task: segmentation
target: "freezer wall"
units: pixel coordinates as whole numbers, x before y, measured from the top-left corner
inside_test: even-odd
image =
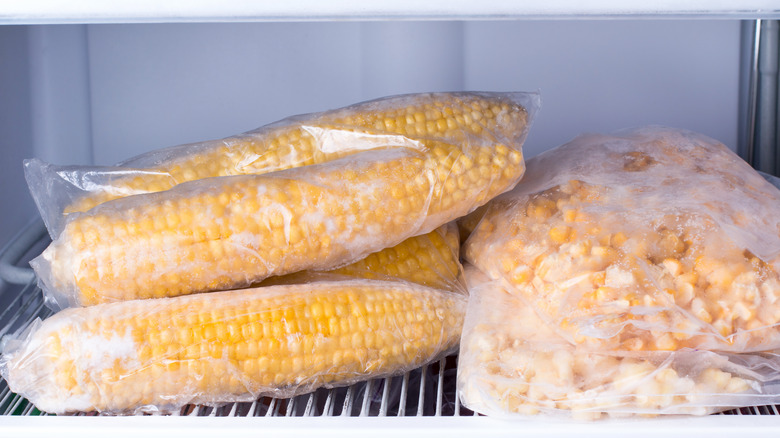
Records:
[[[585,131],[607,132],[636,125],[664,124],[703,132],[734,147],[737,141],[740,29],[738,21],[569,20],[563,21],[261,23],[223,24],[126,24],[2,27],[2,90],[14,98],[0,101],[3,135],[0,181],[7,205],[20,206],[0,217],[0,245],[33,211],[20,171],[21,158],[33,155],[52,162],[112,164],[151,149],[224,136],[250,130],[292,114],[323,110],[389,94],[452,90],[540,90],[543,105],[525,148],[529,156],[560,144]]]
[[[27,192],[22,169],[22,159],[33,156],[30,96],[28,42],[28,33],[26,27],[12,26],[0,26],[0,207],[0,247],[1,249],[14,233],[32,218],[35,210],[32,200]]]
[[[642,124],[659,123],[701,131],[731,145],[736,145],[740,33],[738,21],[531,21],[463,22],[185,24],[167,25],[102,25],[89,27],[95,162],[112,163],[154,148],[243,132],[295,113],[318,111],[384,95],[431,90],[541,90],[544,104],[528,142],[529,156],[562,143],[584,131],[608,131]]]

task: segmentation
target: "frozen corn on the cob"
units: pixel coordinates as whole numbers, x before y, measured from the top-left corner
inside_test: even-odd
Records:
[[[101,203],[124,196],[161,191],[187,181],[219,176],[266,173],[300,166],[327,162],[362,150],[393,147],[432,148],[432,142],[441,141],[454,144],[477,143],[486,146],[498,143],[513,145],[525,136],[529,115],[526,107],[534,107],[535,95],[524,93],[426,93],[385,98],[322,113],[291,117],[251,132],[219,140],[175,147],[152,152],[124,162],[118,167],[74,169],[70,167],[50,166],[38,161],[29,161],[26,166],[32,191],[53,236],[58,235],[62,225],[62,213],[85,211]]]
[[[459,395],[464,406],[483,414],[502,416],[538,414],[592,420],[608,417],[674,415],[703,415],[735,407],[773,404],[780,401],[780,394],[772,390],[772,381],[780,378],[780,356],[773,354],[730,354],[688,349],[666,352],[640,352],[622,349],[608,350],[591,350],[582,345],[574,345],[561,336],[555,326],[544,321],[524,299],[506,292],[499,281],[488,281],[479,277],[479,273],[467,266],[466,273],[470,298],[461,341],[458,371],[458,385]]]
[[[588,136],[531,160],[524,182],[492,204],[465,247],[466,258],[494,278],[505,279],[513,292],[527,298],[573,342],[603,349],[674,350],[684,347],[736,352],[771,350],[780,346],[780,193],[723,145],[688,132],[651,128],[614,137]]]
[[[426,233],[464,214],[515,184],[525,169],[520,151],[505,146],[479,147],[438,143],[429,152],[406,149],[367,151],[327,163],[265,174],[212,178],[181,184],[167,191],[113,200],[73,217],[61,235],[32,263],[48,295],[61,305],[87,305],[127,299],[160,297],[244,287],[273,275],[281,275],[308,269],[321,270],[357,261],[371,253],[395,245],[412,236]]]
[[[463,291],[461,276],[461,265],[459,259],[460,246],[457,226],[453,221],[427,234],[409,238],[397,245],[372,254],[352,264],[324,272],[322,274],[384,280],[403,280],[443,290]],[[258,285],[287,284],[304,283],[320,273],[303,271],[278,277],[270,277]]]
[[[288,397],[324,386],[338,386],[365,379],[408,371],[454,349],[458,343],[465,307],[465,296],[401,282],[354,280],[220,292],[154,300],[140,300],[64,310],[42,322],[25,338],[6,345],[0,370],[14,392],[24,395],[43,411],[58,413],[78,411],[131,412],[137,409],[172,410],[189,403],[215,404],[232,401],[251,401],[262,395]]]

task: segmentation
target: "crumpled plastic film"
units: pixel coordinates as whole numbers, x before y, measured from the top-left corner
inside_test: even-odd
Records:
[[[525,137],[529,123],[539,105],[537,93],[494,93],[460,92],[456,93],[425,93],[387,97],[319,113],[293,116],[249,132],[221,139],[183,145],[152,151],[125,161],[116,166],[65,166],[48,164],[36,159],[25,161],[25,172],[29,187],[52,237],[59,236],[69,213],[85,211],[104,202],[127,196],[166,190],[184,182],[211,177],[266,173],[330,161],[362,151],[395,147],[418,149],[429,148],[432,142],[489,146],[499,144],[518,149]]]
[[[359,381],[406,372],[452,352],[458,345],[466,303],[465,295],[398,281],[349,280],[260,288],[148,300],[138,300],[67,309],[37,323],[17,339],[6,343],[0,363],[0,372],[13,391],[27,398],[43,411],[54,413],[94,411],[109,413],[172,412],[189,403],[213,405],[228,402],[256,400],[260,396],[290,397],[320,388],[347,385]]]
[[[635,416],[680,415],[704,415],[737,407],[766,405],[780,402],[780,356],[775,352],[739,354],[682,348],[674,351],[635,351],[624,349],[591,349],[586,345],[577,345],[562,337],[556,327],[539,317],[532,305],[524,298],[507,291],[500,280],[492,280],[472,266],[466,266],[466,275],[470,296],[461,342],[458,371],[458,391],[463,405],[479,413],[500,417],[525,417],[537,415],[580,420]]]
[[[780,192],[725,146],[700,134],[663,127],[647,127],[612,135],[586,135],[528,161],[528,173],[514,190],[494,200],[464,247],[465,258],[492,278],[501,280],[509,292],[528,301],[538,314],[569,342],[599,351],[673,351],[685,348],[737,352],[767,351],[780,347]]]

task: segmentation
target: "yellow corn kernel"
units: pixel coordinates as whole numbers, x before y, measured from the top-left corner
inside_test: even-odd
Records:
[[[613,247],[617,247],[621,246],[628,240],[626,236],[623,232],[617,232],[619,233],[612,234],[611,237],[610,242]]]
[[[612,248],[604,246],[593,246],[590,253],[594,256],[603,258],[607,260],[613,259],[618,253]]]
[[[326,383],[332,385],[410,370],[457,346],[466,305],[465,296],[405,283],[357,280],[241,290],[163,299],[123,302],[65,310],[44,321],[24,344],[6,355],[9,386],[32,401],[40,410],[57,413],[78,411],[131,412],[142,402],[164,410],[177,409],[186,403],[216,403],[226,401],[252,401],[262,394],[287,397],[316,389]],[[267,335],[262,330],[237,340],[219,334],[244,333],[243,315],[261,325],[274,327]],[[179,327],[163,337],[152,334],[166,332],[175,316],[200,314],[193,324],[180,317]],[[328,326],[331,319],[347,321],[350,333],[334,333]],[[196,337],[178,337],[183,329],[195,330],[211,326]],[[323,360],[307,361],[307,355],[316,355]],[[317,331],[302,330],[311,322]]]
[[[744,379],[737,377],[731,377],[725,387],[725,392],[730,393],[741,393],[746,392],[751,389],[750,384]]]
[[[563,225],[561,226],[557,226],[550,229],[549,234],[553,242],[560,244],[565,243],[568,241],[572,231],[571,227]]]
[[[597,288],[594,294],[594,299],[597,301],[602,302],[609,297],[614,295],[615,290],[613,288],[609,287],[602,286],[602,287]]]
[[[696,297],[691,302],[691,310],[692,314],[700,320],[706,323],[712,323],[712,317],[705,307],[704,301],[700,298]]]
[[[526,283],[530,281],[533,275],[531,269],[525,266],[521,266],[514,270],[510,276],[510,280],[515,284],[521,284]]]
[[[654,349],[664,351],[672,351],[678,349],[678,343],[674,337],[669,333],[665,333],[654,340]]]
[[[727,387],[731,380],[731,375],[730,373],[713,368],[708,368],[702,372],[699,378],[702,381],[714,386],[718,392],[723,390]]]
[[[681,263],[675,259],[668,258],[663,260],[662,264],[666,269],[672,276],[678,276],[682,269]]]
[[[622,346],[625,350],[632,351],[639,351],[643,350],[644,344],[643,340],[638,337],[632,337],[622,342]]]

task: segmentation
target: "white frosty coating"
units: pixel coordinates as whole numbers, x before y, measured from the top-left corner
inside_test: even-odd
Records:
[[[484,414],[501,417],[541,413],[577,419],[595,419],[611,416],[678,414],[702,415],[739,406],[751,406],[777,403],[780,399],[780,393],[767,390],[772,381],[780,378],[780,356],[774,354],[748,355],[733,355],[691,350],[672,352],[593,351],[571,345],[542,320],[523,300],[506,293],[498,282],[492,281],[471,266],[466,268],[470,299],[462,336],[458,373],[458,389],[464,406]]]
[[[391,135],[325,128],[314,126],[309,126],[303,125],[302,129],[311,134],[322,152],[329,153],[366,150],[393,147],[401,147],[414,149],[422,151],[426,149],[420,141],[401,135]]]
[[[315,389],[321,386],[342,385],[366,378],[379,376],[369,363],[346,376],[339,375],[330,383],[320,380],[321,374],[313,374],[299,379],[299,386],[269,387],[260,384],[256,376],[251,376],[227,361],[207,355],[196,360],[208,361],[209,369],[218,370],[242,381],[246,393],[198,392],[196,383],[205,376],[170,374],[155,375],[149,368],[167,359],[156,356],[151,363],[140,363],[139,354],[149,340],[134,343],[132,334],[122,325],[123,321],[141,318],[150,320],[149,330],[160,332],[179,321],[182,328],[191,323],[182,323],[195,311],[211,310],[226,319],[240,319],[246,315],[241,310],[261,300],[285,298],[281,303],[294,303],[315,291],[321,292],[324,300],[328,291],[347,288],[369,287],[376,297],[395,296],[419,300],[422,309],[436,309],[440,322],[454,321],[457,325],[465,310],[465,296],[407,283],[366,280],[324,281],[306,285],[282,286],[194,295],[165,299],[106,304],[62,311],[42,323],[3,352],[4,363],[1,368],[12,389],[30,400],[45,411],[59,413],[93,409],[97,403],[101,406],[118,406],[108,411],[121,412],[132,411],[135,407],[122,405],[121,395],[132,388],[143,388],[144,383],[153,385],[155,405],[140,408],[147,410],[176,409],[189,402],[213,404],[226,401],[253,400],[262,394],[288,397]],[[443,333],[429,333],[428,336],[442,336],[441,341],[425,347],[431,358],[417,353],[412,363],[393,365],[393,369],[385,368],[382,375],[407,371],[450,351],[457,341],[459,327],[444,324]],[[379,331],[390,337],[397,346],[423,340],[404,331],[405,313],[400,313],[391,321],[386,321]],[[341,345],[340,349],[348,348],[343,342],[353,343],[352,334],[346,338],[322,334],[313,338],[312,354],[329,353],[328,345]],[[288,334],[283,340],[293,351],[304,347],[296,341],[303,331]],[[61,354],[52,354],[46,345],[57,339],[62,340]],[[374,312],[371,299],[351,310],[369,313]],[[77,379],[75,387],[57,380],[56,376],[72,375]],[[259,312],[272,312],[283,309],[286,304],[276,307],[260,308]],[[325,366],[319,373],[330,373],[329,356],[324,356]],[[367,357],[379,357],[380,351],[376,350]],[[355,333],[360,336],[371,336],[375,333]],[[94,333],[104,326],[105,334]],[[187,360],[180,360],[181,367],[186,367]],[[108,381],[101,372],[108,369]],[[146,333],[135,333],[143,340]]]
[[[529,161],[528,172],[517,187],[494,202],[464,248],[468,259],[494,278],[504,278],[511,292],[523,295],[576,342],[618,345],[631,341],[634,349],[667,350],[680,346],[733,352],[762,351],[780,346],[780,290],[776,277],[780,274],[780,192],[724,146],[698,134],[662,127],[649,127],[612,136],[586,135]],[[659,250],[665,232],[682,247],[674,252]],[[536,217],[527,210],[547,200],[551,217]],[[553,243],[552,228],[565,225],[573,235]],[[567,282],[584,274],[593,274],[591,282]],[[580,192],[571,181],[587,182]],[[758,255],[768,266],[760,265],[750,254]],[[620,233],[625,243],[613,243]]]
[[[109,369],[113,367],[116,360],[123,362],[128,367],[137,366],[139,346],[134,340],[129,326],[124,333],[113,332],[103,333],[91,333],[86,331],[78,336],[78,341],[73,343],[73,358],[77,357],[84,372],[90,374],[99,372],[104,369]],[[107,339],[106,335],[111,335]]]
[[[75,396],[68,391],[59,387],[54,379],[54,370],[61,366],[72,367],[69,356],[62,356],[54,354],[50,349],[51,339],[63,331],[68,325],[67,317],[55,315],[42,324],[39,320],[17,339],[5,345],[2,353],[3,369],[3,375],[12,391],[22,395],[29,399],[36,399],[42,402],[37,405],[40,409],[56,412],[63,403],[72,404],[81,408],[87,408],[92,405],[88,398]]]
[[[708,137],[689,131],[652,126],[619,132],[615,135],[586,134],[578,137],[566,144],[530,159],[523,182],[501,198],[516,199],[576,180],[613,189],[613,196],[621,199],[620,192],[625,193],[627,202],[626,210],[649,219],[670,212],[690,211],[711,217],[733,241],[738,242],[765,261],[770,261],[780,255],[780,191],[769,183],[724,145]],[[646,153],[656,162],[641,172],[623,172],[623,154],[638,151]],[[670,144],[678,155],[668,157],[660,146]],[[713,190],[714,186],[729,190]],[[679,156],[689,157],[681,162]],[[735,220],[745,221],[735,225]]]

